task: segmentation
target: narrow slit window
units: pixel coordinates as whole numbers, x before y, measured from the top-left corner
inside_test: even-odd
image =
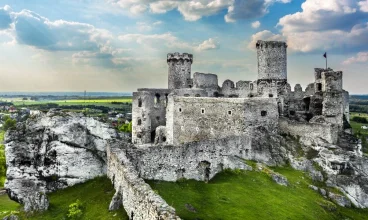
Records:
[[[228,115],[232,115],[232,111],[230,109],[228,112]]]
[[[203,107],[201,110],[201,114],[205,114],[205,109]]]
[[[267,111],[261,111],[261,116],[264,116],[262,117],[267,116]]]
[[[142,122],[140,118],[139,120],[138,118],[137,125],[141,125]]]

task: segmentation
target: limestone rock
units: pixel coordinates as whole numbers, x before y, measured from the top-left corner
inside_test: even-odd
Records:
[[[289,185],[287,178],[282,175],[278,173],[272,173],[271,176],[274,181],[278,184],[280,185],[287,186]]]
[[[310,188],[315,191],[318,191],[319,189],[319,188],[313,185],[309,185],[309,189]]]
[[[16,130],[7,132],[5,136],[5,148],[7,171],[7,180],[5,184],[6,191],[11,199],[25,205],[25,210],[40,210],[47,209],[48,205],[48,201],[45,193],[70,186],[106,174],[106,144],[109,139],[120,138],[115,130],[107,125],[92,118],[85,117],[81,114],[73,113],[67,113],[55,110],[51,110],[46,114],[41,114],[38,116],[30,117],[26,122],[18,123]]]
[[[117,191],[114,195],[110,203],[109,208],[110,211],[117,210],[119,209],[122,204],[122,197],[119,191]]]
[[[10,215],[6,216],[1,220],[19,220],[20,219],[17,215],[12,214]]]
[[[351,207],[351,203],[350,200],[345,197],[345,196],[337,194],[330,192],[329,191],[328,196],[332,201],[333,201],[340,206],[345,207]]]

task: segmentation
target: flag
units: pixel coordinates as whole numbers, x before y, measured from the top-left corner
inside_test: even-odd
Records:
[[[327,58],[327,52],[325,52],[323,56],[325,58]]]

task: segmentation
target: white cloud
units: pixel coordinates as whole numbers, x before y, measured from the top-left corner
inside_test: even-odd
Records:
[[[158,2],[154,2],[149,5],[150,7],[150,11],[153,13],[157,13],[161,14],[162,13],[166,13],[166,12],[174,9],[174,8],[178,7],[179,3],[180,2],[174,1],[156,1]]]
[[[360,10],[363,12],[368,12],[368,0],[363,0],[365,1],[361,1],[358,3],[360,7]]]
[[[142,4],[136,4],[138,5],[134,5],[130,8],[130,12],[135,15],[140,14],[146,11],[148,7],[146,5]]]
[[[174,9],[177,9],[183,16],[186,21],[195,21],[200,19],[204,16],[209,16],[217,14],[227,9],[228,13],[224,18],[226,22],[234,22],[239,19],[246,19],[263,16],[264,14],[268,12],[268,7],[274,3],[278,2],[281,3],[287,3],[292,0],[217,0],[106,0],[109,2],[119,6],[124,9],[129,9],[134,14],[145,12],[148,7],[150,8],[150,12],[155,13],[165,13]]]
[[[195,49],[198,51],[202,51],[209,50],[218,49],[218,41],[217,43],[214,39],[210,38],[207,40],[206,40],[202,43]]]
[[[155,26],[160,25],[164,22],[161,21],[157,21],[152,24]]]
[[[219,47],[219,43],[212,38],[206,40],[199,44],[191,43],[186,42],[182,41],[172,34],[170,33],[166,33],[162,34],[154,34],[150,35],[138,34],[131,34],[119,35],[118,39],[126,43],[134,42],[145,47],[150,49],[157,48],[161,49],[165,47],[172,49],[183,49],[191,51],[201,52],[207,50],[216,49]]]
[[[288,45],[291,50],[305,52],[320,50],[347,48],[351,50],[362,49],[367,48],[368,38],[368,27],[366,21],[368,14],[362,12],[366,1],[344,0],[326,0],[322,1],[318,0],[306,0],[302,5],[302,11],[287,15],[281,18],[280,19],[277,26],[281,27],[281,35],[284,36],[287,41]]]
[[[348,59],[343,62],[344,65],[347,65],[355,63],[367,63],[368,61],[368,52],[359,52],[356,56],[348,58]]]
[[[251,24],[252,28],[256,29],[260,27],[261,23],[258,21],[256,21]]]
[[[273,33],[267,30],[265,30],[260,32],[259,32],[253,35],[252,34],[251,40],[248,44],[248,48],[254,50],[256,47],[256,43],[258,40],[273,41],[285,41],[285,38],[281,35],[277,34],[273,34]]]
[[[151,31],[152,29],[152,27],[148,24],[144,22],[137,22],[136,25],[137,23],[137,28],[140,32]]]

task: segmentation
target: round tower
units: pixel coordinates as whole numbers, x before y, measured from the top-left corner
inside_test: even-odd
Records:
[[[264,41],[258,40],[256,44],[257,51],[258,65],[258,80],[270,79],[273,80],[287,80],[287,45],[285,42],[277,41]]]
[[[190,88],[192,87],[191,70],[191,65],[193,61],[193,56],[192,54],[184,53],[183,54],[177,53],[169,53],[167,56],[167,62],[169,67],[168,70],[168,88],[171,89],[175,89]]]

